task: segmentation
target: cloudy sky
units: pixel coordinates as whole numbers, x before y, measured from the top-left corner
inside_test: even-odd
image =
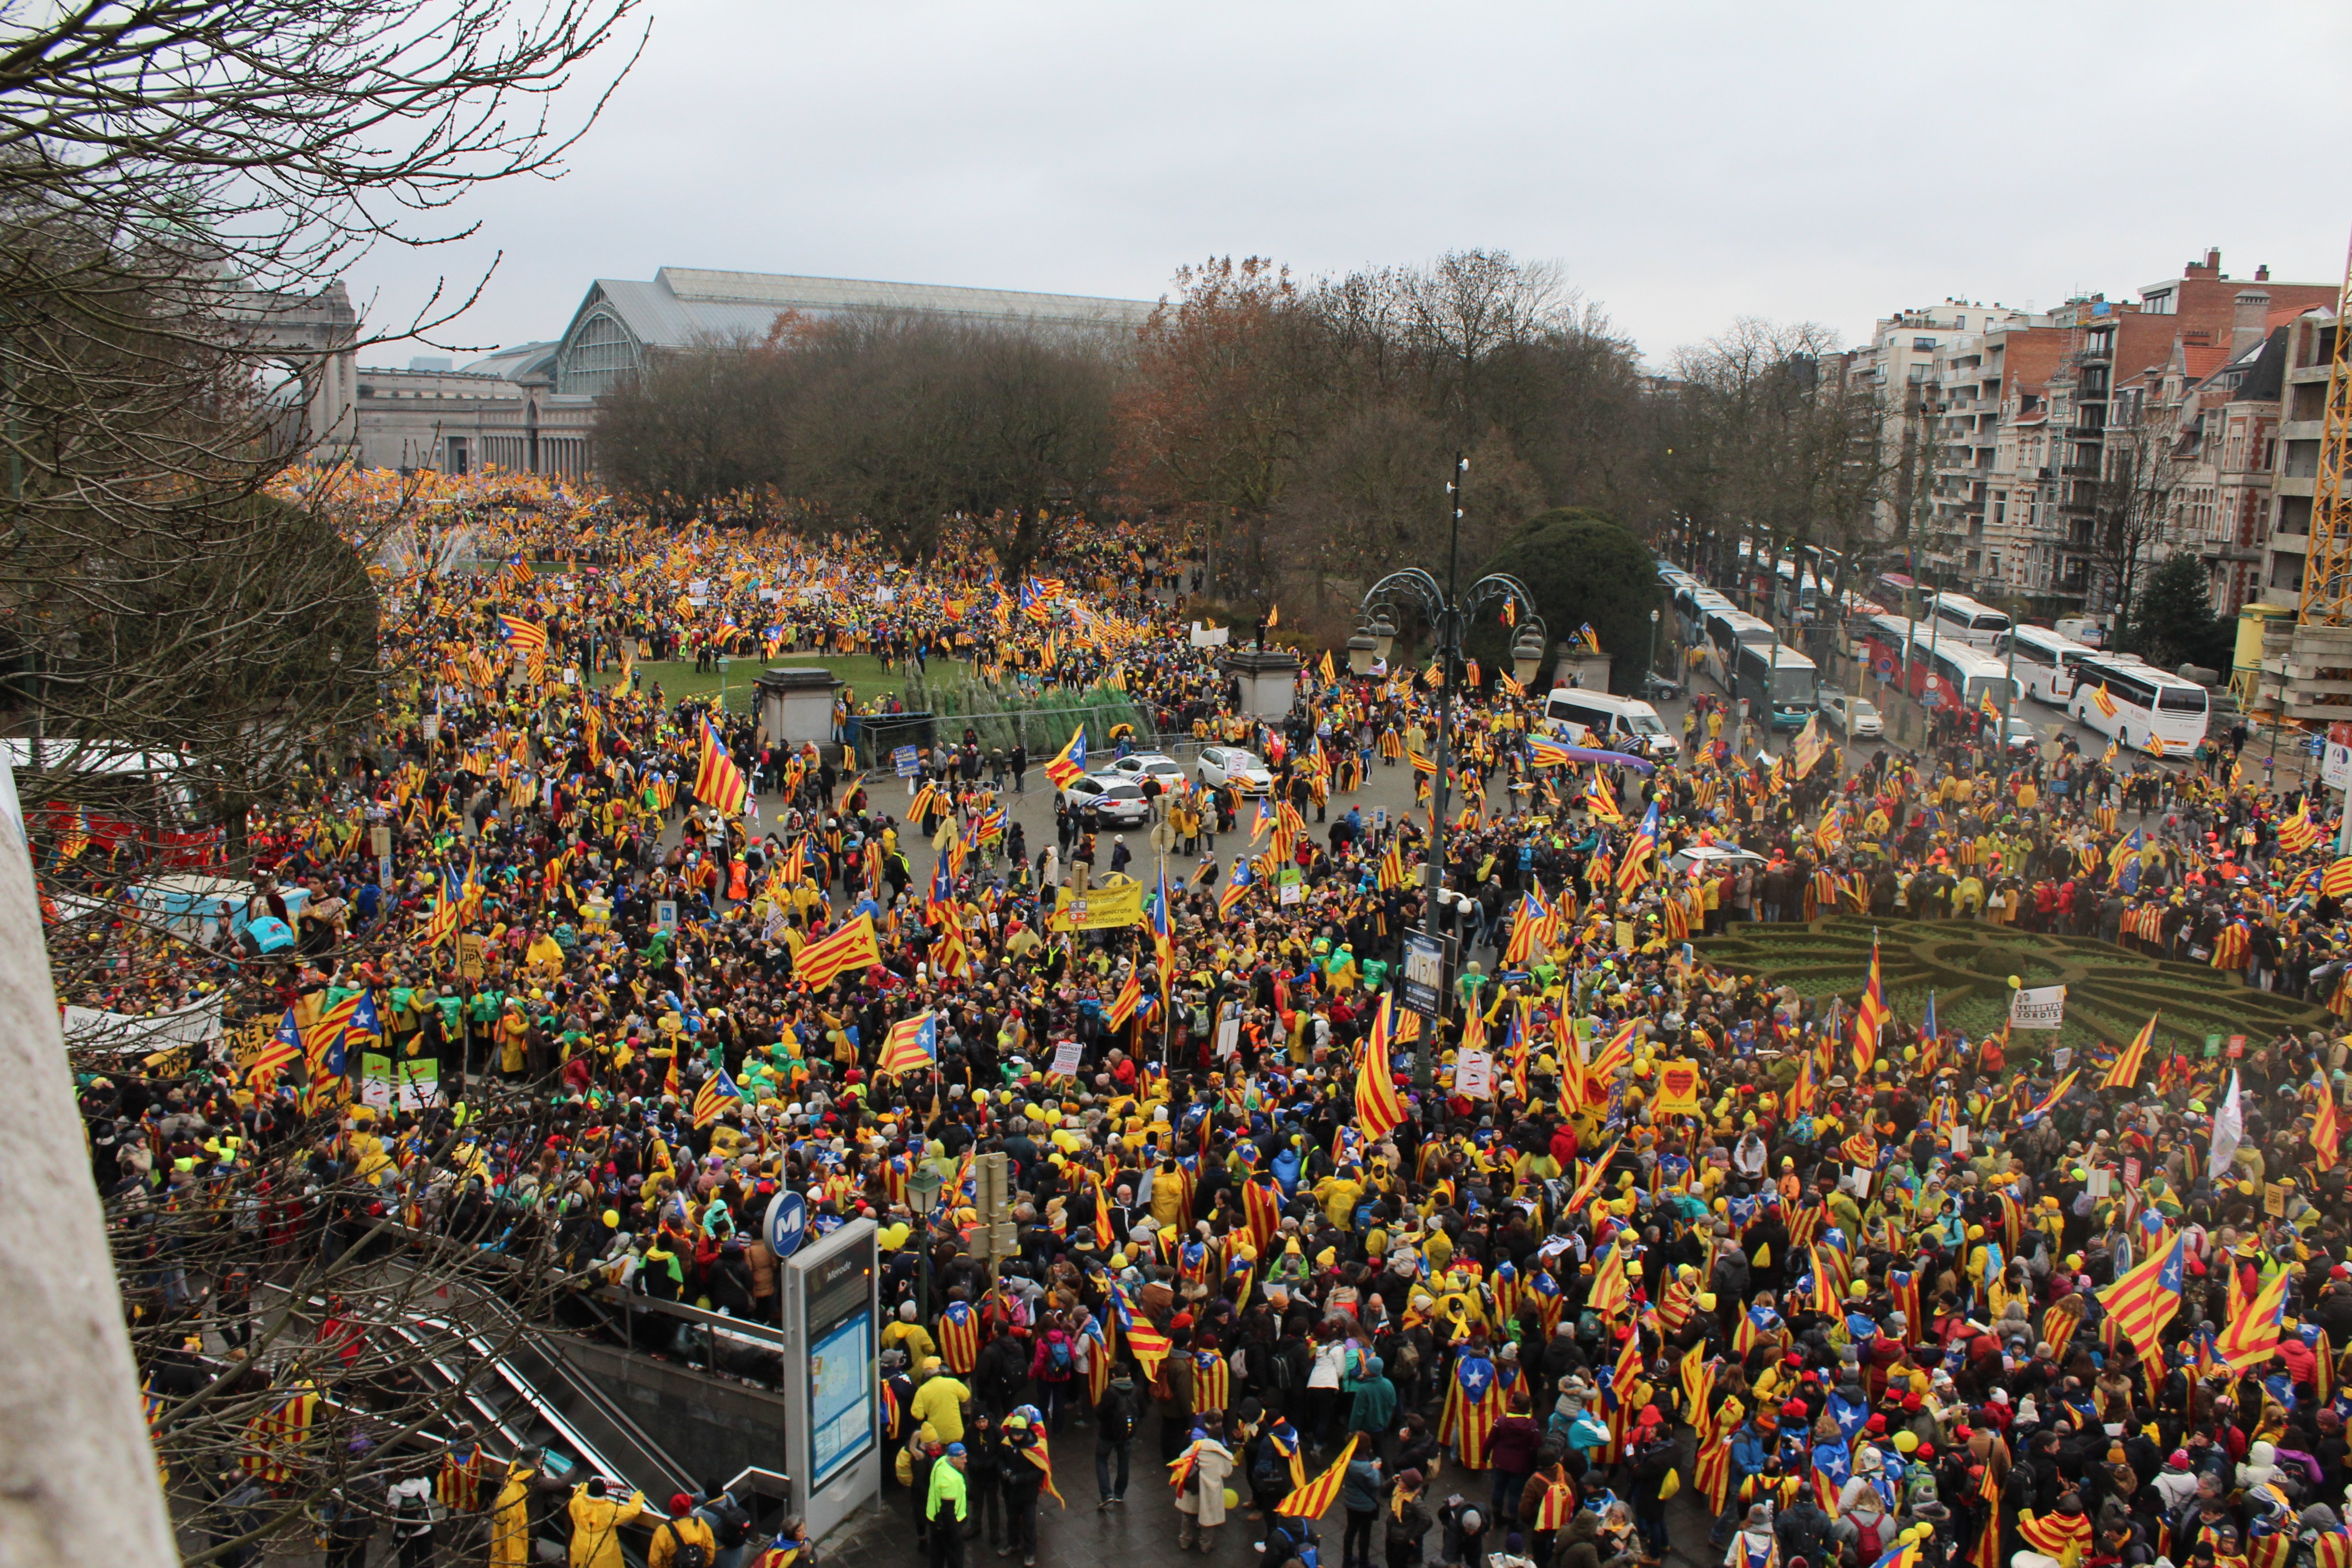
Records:
[[[482,300],[445,335],[465,349],[557,335],[593,277],[648,278],[665,264],[1155,299],[1179,263],[1213,254],[1266,254],[1309,276],[1479,246],[1554,262],[1656,362],[1743,315],[1821,321],[1858,342],[1877,315],[1951,297],[2044,308],[2081,290],[2126,297],[2216,245],[2231,275],[2337,279],[2352,215],[2341,159],[2352,149],[2352,96],[2335,90],[2352,58],[2352,7],[2340,0],[1915,5],[1897,0],[1623,0],[1548,4],[1161,0],[652,0],[648,48],[559,182],[499,184],[468,202],[481,233],[460,247],[371,257],[349,279],[382,321],[417,305],[437,276],[469,277],[500,258]]]

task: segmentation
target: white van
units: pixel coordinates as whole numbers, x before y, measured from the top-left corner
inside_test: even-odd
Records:
[[[1544,717],[1548,727],[1569,743],[1584,743],[1658,760],[1672,760],[1679,755],[1679,741],[1649,702],[1573,687],[1555,687],[1548,696]],[[1580,737],[1588,731],[1593,739],[1584,742]]]

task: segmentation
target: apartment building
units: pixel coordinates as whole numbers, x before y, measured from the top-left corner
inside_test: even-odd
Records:
[[[1915,455],[1920,442],[1934,438],[1927,421],[1934,417],[1937,388],[1934,379],[1937,357],[1957,340],[2006,327],[2045,325],[2047,319],[2013,308],[1948,299],[1940,305],[1901,311],[1875,322],[1870,342],[1847,355],[1846,384],[1881,398],[1883,409],[1882,454],[1906,478],[1879,499],[1875,525],[1882,538],[1900,538],[1904,535],[1903,517],[1914,509],[1909,478],[1921,468]]]
[[[2251,283],[2235,282],[2221,270],[2221,252],[2210,249],[2201,262],[2187,263],[2180,276],[2142,287],[2137,302],[2112,302],[2099,297],[2071,302],[2053,315],[2073,337],[2049,384],[2050,422],[2058,440],[2056,524],[2048,542],[2053,574],[2050,610],[2109,614],[2122,591],[2127,561],[2135,576],[2174,544],[2180,526],[2172,510],[2181,489],[2179,437],[2188,390],[2236,361],[2267,334],[2273,312],[2334,303],[2336,285],[2276,283],[2262,267]],[[2200,530],[2219,526],[2203,521],[2208,506],[2218,515],[2218,494],[2180,503],[2199,508]]]
[[[2046,426],[2047,382],[2065,353],[2068,334],[2041,318],[2003,321],[1982,331],[1957,336],[1937,353],[1929,377],[1936,447],[1932,498],[1927,521],[1927,562],[1947,581],[1968,585],[1969,592],[2003,597],[2037,592],[2050,567],[2032,548],[2056,501]]]
[[[2327,389],[2337,327],[2334,303],[2296,314],[2285,326],[2282,345],[2280,398],[2271,468],[2266,537],[2262,540],[2261,601],[2292,608],[2299,603],[2307,552]]]

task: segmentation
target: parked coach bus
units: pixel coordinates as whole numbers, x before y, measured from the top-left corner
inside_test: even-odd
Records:
[[[2125,656],[2099,655],[2078,661],[2068,709],[2070,715],[2086,727],[2115,739],[2122,747],[2157,755],[2187,753],[2205,738],[2209,719],[2209,699],[2204,688]]]
[[[1818,709],[1818,675],[1814,660],[1785,645],[1742,642],[1738,650],[1733,693],[1748,701],[1749,714],[1768,720],[1771,730],[1800,730]]]
[[[1702,635],[1705,661],[1708,674],[1726,694],[1734,693],[1739,647],[1752,644],[1769,647],[1778,641],[1773,626],[1758,617],[1730,607],[1708,612]]]
[[[2042,626],[2018,626],[1994,646],[1995,656],[2006,658],[2014,650],[2014,674],[2026,695],[2044,704],[2063,708],[2073,692],[2076,669],[2083,659],[2095,657],[2097,651]]]
[[[1938,593],[1928,596],[1929,614],[1939,625],[1939,641],[1957,640],[1982,648],[1990,648],[2012,626],[2010,616],[1971,598],[1950,593]]]

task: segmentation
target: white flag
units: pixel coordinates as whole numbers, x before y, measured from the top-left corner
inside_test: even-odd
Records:
[[[2242,1139],[2242,1117],[2238,1073],[2232,1068],[2229,1089],[2214,1118],[2209,1160],[2208,1179],[2218,1183],[2230,1167]]]

